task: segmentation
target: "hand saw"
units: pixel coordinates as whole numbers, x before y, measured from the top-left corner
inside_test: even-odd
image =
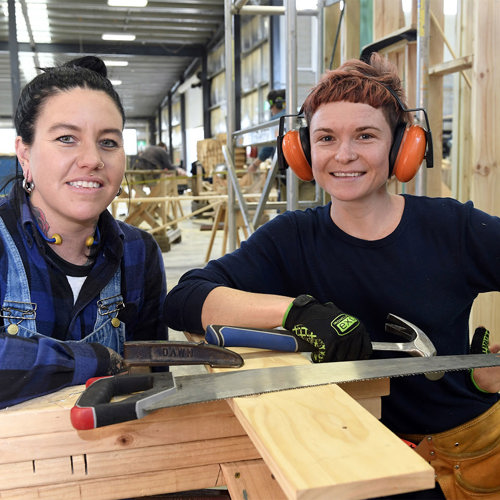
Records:
[[[72,425],[79,430],[89,429],[143,417],[153,411],[162,408],[265,393],[300,388],[381,378],[428,374],[484,367],[500,366],[500,354],[471,354],[465,355],[380,359],[288,366],[181,376],[174,378],[171,373],[140,375],[124,375],[90,380],[87,384],[87,388],[81,395],[71,411]],[[138,391],[144,391],[119,402],[110,402],[113,397],[120,394],[129,394]]]

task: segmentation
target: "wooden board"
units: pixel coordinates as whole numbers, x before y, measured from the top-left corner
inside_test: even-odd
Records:
[[[233,410],[286,495],[290,499],[336,498],[341,499],[361,499],[434,487],[434,472],[431,466],[337,386],[331,385],[266,394],[254,397],[232,399]]]
[[[221,469],[232,500],[264,499],[281,500],[285,500],[286,496],[278,484],[276,480],[263,460],[251,460],[253,461],[233,462],[234,463],[221,464]]]
[[[211,487],[222,486],[219,482],[221,475],[219,465],[214,464],[200,467],[190,467],[174,470],[164,470],[139,474],[127,473],[127,469],[123,470],[121,475],[114,478],[79,480],[34,487],[22,488],[7,491],[1,488],[0,493],[0,499],[18,500],[37,499],[55,500],[53,499],[76,500],[86,499],[91,500],[107,500],[120,499],[180,491],[205,488],[209,485]]]
[[[283,432],[295,426],[303,430],[303,437],[314,435],[314,441],[330,443],[331,421],[362,421],[361,432],[366,434],[374,422],[401,445],[399,440],[375,419],[380,416],[381,396],[389,393],[389,379],[343,384],[352,397],[337,386],[328,386],[288,391],[238,399],[234,408],[225,400],[159,410],[139,420],[87,431],[75,431],[70,424],[69,412],[84,387],[76,386],[0,411],[0,498],[43,498],[114,499],[179,491],[227,484],[237,494],[260,492],[254,498],[281,498],[311,498],[314,492],[334,489],[343,498],[368,498],[376,476],[382,469],[376,468],[364,482],[352,473],[345,475],[346,483],[322,485],[318,491],[315,475],[305,469],[297,484],[287,478],[296,476],[293,468],[288,471],[289,463],[278,460],[279,455],[309,457],[308,439],[283,440]],[[354,438],[344,431],[349,438],[344,447],[322,449],[318,456],[332,464],[343,463],[331,469],[348,470],[358,460],[373,459],[374,452],[364,450],[362,440],[355,432]],[[306,356],[296,353],[282,353],[258,349],[236,348],[246,361],[243,369],[302,364],[310,363]],[[395,479],[379,478],[382,494],[427,486],[412,469],[412,461],[418,456],[412,452],[406,476],[395,468]],[[279,428],[275,442],[264,439],[267,419]],[[314,403],[322,408],[312,425],[308,415],[302,412]],[[376,433],[365,444],[373,448],[375,440],[380,445],[380,434]],[[375,416],[367,424],[367,411],[355,402],[353,396]],[[351,450],[351,460],[346,462],[338,450]],[[292,399],[303,393],[299,406]],[[265,419],[252,419],[259,414],[265,415]],[[351,496],[351,490],[359,491],[359,496]],[[397,460],[405,461],[407,457],[398,455]],[[388,451],[394,453],[393,442]],[[287,422],[284,415],[294,419]],[[384,470],[390,476],[394,473]]]

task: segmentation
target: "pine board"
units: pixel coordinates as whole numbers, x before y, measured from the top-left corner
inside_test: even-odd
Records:
[[[236,398],[232,400],[233,410],[288,498],[293,499],[316,499],[320,498],[359,499],[434,487],[434,472],[431,466],[336,385],[332,385],[264,394],[256,397]]]

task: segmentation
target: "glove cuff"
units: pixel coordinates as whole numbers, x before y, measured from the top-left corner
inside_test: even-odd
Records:
[[[284,328],[286,328],[286,326],[285,325],[290,311],[294,304],[294,301],[292,301],[287,308],[287,310],[286,310],[282,320],[282,325],[280,325]]]
[[[293,300],[288,307],[284,315],[282,322],[282,327],[289,329],[286,324],[289,323],[291,327],[295,322],[294,315],[295,317],[295,309],[304,307],[312,303],[316,303],[318,301],[313,297],[306,294],[302,294]]]

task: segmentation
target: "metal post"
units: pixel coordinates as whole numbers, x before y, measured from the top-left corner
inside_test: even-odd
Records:
[[[286,39],[286,47],[287,51],[286,68],[287,108],[287,114],[295,114],[297,111],[297,44],[296,21],[297,17],[296,12],[296,0],[285,0]],[[291,169],[287,169],[287,184],[286,188],[287,194],[287,209],[292,210],[297,209],[298,205],[298,178],[292,173]],[[293,118],[287,118],[289,131],[293,125]]]
[[[203,118],[204,138],[206,139],[211,137],[211,128],[210,105],[210,83],[207,78],[208,72],[208,57],[206,51],[202,58],[202,82],[203,104]]]
[[[225,44],[225,75],[226,97],[226,126],[228,154],[233,158],[233,134],[235,131],[235,90],[234,67],[234,52],[232,0],[224,0]],[[227,177],[227,188],[228,192],[227,207],[226,206],[227,214],[228,247],[230,252],[236,249],[236,216],[234,208],[235,200],[235,195],[233,186]]]
[[[162,110],[160,106],[158,106],[157,111],[157,116],[156,120],[157,128],[157,143],[162,142],[163,142],[162,131]]]
[[[16,22],[15,0],[8,0],[9,45],[11,80],[12,104],[14,118],[20,94],[20,80],[19,63],[18,46]]]
[[[430,23],[429,0],[418,0],[418,18],[417,41],[417,58],[416,87],[416,101],[417,107],[421,107],[427,109],[429,73],[429,27]],[[427,191],[427,173],[425,168],[420,168],[415,178],[415,191],[416,195],[425,195]]]
[[[171,161],[173,162],[174,153],[172,152],[174,151],[173,144],[172,121],[172,94],[170,91],[168,94],[167,108],[168,106],[168,143]]]

